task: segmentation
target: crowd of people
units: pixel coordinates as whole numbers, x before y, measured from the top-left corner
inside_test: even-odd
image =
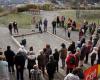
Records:
[[[24,46],[20,47],[17,53],[12,50],[10,46],[7,46],[7,50],[5,51],[4,52],[5,57],[7,62],[8,62],[8,68],[9,72],[15,72],[14,66],[16,66],[16,70],[17,80],[24,80],[23,73],[24,75],[25,63],[27,60],[27,68],[29,72],[29,79],[34,80],[45,80],[44,76],[47,72],[49,80],[53,80],[54,78],[54,74],[57,72],[59,72],[60,68],[66,71],[66,77],[63,79],[66,80],[74,80],[72,79],[79,80],[84,79],[84,76],[82,68],[84,65],[89,63],[89,57],[90,59],[90,63],[92,67],[95,64],[100,64],[100,45],[98,46],[97,47],[97,43],[99,39],[99,33],[96,33],[94,37],[94,34],[96,30],[96,25],[95,23],[89,24],[88,21],[84,21],[83,25],[82,26],[79,31],[79,38],[77,42],[72,41],[72,42],[67,49],[66,45],[63,43],[61,44],[61,48],[60,50],[56,49],[55,48],[54,52],[53,52],[49,44],[45,45],[47,46],[41,50],[39,55],[37,57],[36,54],[38,53],[34,53],[33,47],[30,47],[29,51],[25,50]],[[63,16],[59,17],[58,15],[55,21],[54,19],[52,22],[53,32],[53,34],[56,34],[56,27],[63,27],[65,30],[65,34],[67,30],[68,32],[68,38],[70,39],[71,30],[75,30],[77,26],[76,27],[76,22],[69,18],[68,20]],[[41,27],[42,27],[42,24],[44,24],[44,32],[47,32],[48,21],[46,18],[44,21],[40,20],[36,26],[37,27],[38,27],[41,34],[43,31]],[[88,29],[89,31],[89,36],[90,36],[89,40],[86,40],[86,33]],[[61,66],[59,66],[59,60],[61,60]],[[9,28],[11,35],[12,33],[12,29]],[[9,24],[10,26],[13,24]],[[39,79],[40,78],[42,79]]]
[[[26,61],[27,63],[27,67],[29,74],[29,79],[32,80],[40,80],[39,78],[41,78],[41,80],[44,80],[44,76],[47,72],[49,80],[53,80],[54,78],[54,74],[57,72],[59,72],[61,66],[61,69],[66,70],[66,78],[65,76],[64,80],[73,80],[73,79],[77,80],[84,79],[84,76],[82,68],[85,65],[83,64],[88,64],[89,62],[88,58],[92,59],[91,60],[91,66],[93,66],[95,64],[100,64],[100,46],[98,47],[93,47],[92,43],[89,39],[89,41],[81,43],[77,42],[79,43],[75,45],[75,42],[72,42],[67,49],[66,46],[63,42],[61,45],[61,49],[60,50],[56,49],[55,48],[54,52],[53,52],[49,44],[45,45],[47,46],[38,52],[40,53],[37,57],[36,54],[38,53],[34,53],[33,47],[31,46],[28,51],[26,50],[24,46],[20,47],[17,52],[13,51],[11,48],[11,46],[7,46],[7,50],[4,51],[5,59],[8,63],[8,71],[14,73],[16,67],[16,74],[17,80],[24,80],[24,75],[23,77],[25,66]],[[59,60],[61,60],[61,64],[59,66]],[[97,60],[97,62],[95,62],[96,60],[96,56],[98,57]],[[2,52],[0,52],[0,55],[2,55]],[[2,60],[1,58],[0,60]]]

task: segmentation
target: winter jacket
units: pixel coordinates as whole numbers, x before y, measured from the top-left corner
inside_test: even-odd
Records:
[[[76,58],[74,54],[70,53],[66,58],[65,60],[67,65],[67,68],[75,68],[76,66]],[[74,63],[71,62],[72,60],[73,62]],[[73,61],[72,59],[73,57]]]
[[[66,80],[80,80],[79,77],[71,73],[70,73],[63,79]]]
[[[29,55],[27,56],[28,62],[27,67],[28,69],[32,69],[33,67],[36,63],[36,56],[34,55]]]

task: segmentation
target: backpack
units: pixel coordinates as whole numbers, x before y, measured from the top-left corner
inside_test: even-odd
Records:
[[[71,64],[75,65],[76,63],[75,56],[71,56],[70,60],[70,64]]]
[[[96,59],[96,53],[92,53],[91,57],[92,59]]]

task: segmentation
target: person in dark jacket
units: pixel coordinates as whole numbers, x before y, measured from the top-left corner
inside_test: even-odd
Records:
[[[8,68],[9,72],[14,72],[14,59],[15,55],[14,51],[11,50],[11,46],[7,46],[7,50],[4,52],[5,58],[6,56],[6,60],[8,63]]]
[[[40,51],[40,55],[37,56],[38,66],[41,71],[42,69],[43,75],[45,72],[45,58],[46,58],[44,53],[43,55],[43,51]]]
[[[44,21],[44,32],[47,32],[48,20],[46,18]]]
[[[23,74],[24,72],[25,60],[26,59],[24,55],[22,54],[24,54],[22,49],[19,49],[19,50],[16,56],[15,55],[15,60],[16,70],[17,80],[24,80]]]
[[[30,70],[34,68],[33,67],[36,63],[36,57],[34,52],[33,51],[33,47],[30,47],[30,49],[27,56],[28,62],[27,67],[29,71],[29,76],[30,80],[31,78]]]
[[[60,25],[60,20],[58,15],[57,17],[57,27],[61,26]]]
[[[58,73],[59,70],[59,64],[58,66],[59,58],[59,53],[57,49],[55,49],[55,51],[53,55],[54,57],[55,62],[56,60],[56,69]]]
[[[80,58],[80,67],[84,66],[83,65],[85,56],[87,52],[87,49],[86,44],[83,44],[81,49]]]
[[[47,64],[49,60],[49,56],[52,54],[52,50],[49,44],[47,44],[46,47],[46,53],[45,51],[46,59],[46,64]]]
[[[72,23],[72,30],[76,30],[76,22],[74,20]]]
[[[49,57],[49,61],[46,66],[47,71],[49,78],[49,80],[53,80],[54,79],[54,75],[56,70],[56,64],[54,63],[56,63],[53,56],[52,55]]]
[[[98,57],[97,64],[100,64],[100,46],[99,44],[97,55],[98,53]]]
[[[84,37],[80,40],[81,43],[81,47],[86,41]]]
[[[56,23],[55,19],[52,23],[53,30],[53,34],[56,34]]]
[[[95,65],[94,64],[95,59],[96,60],[97,51],[97,47],[94,47],[92,52],[90,53],[91,61],[91,66]]]
[[[85,62],[87,65],[88,61],[89,52],[90,54],[93,48],[92,41],[89,40],[87,43],[87,47],[86,45],[87,49],[86,56],[84,57],[86,57],[84,62]]]
[[[43,32],[42,29],[42,19],[40,19],[39,23],[38,21],[39,32],[42,33]]]
[[[68,48],[68,51],[71,51],[74,55],[75,51],[76,53],[75,42],[72,42]]]
[[[9,32],[12,36],[12,29],[13,27],[11,21],[8,26]]]
[[[94,38],[93,41],[93,47],[95,47],[99,39],[99,34],[97,33]]]
[[[17,33],[18,35],[18,27],[16,22],[14,21],[13,23],[14,33]]]

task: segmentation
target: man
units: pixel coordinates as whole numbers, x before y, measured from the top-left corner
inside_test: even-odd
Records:
[[[40,19],[39,23],[38,21],[39,32],[42,33],[43,32],[42,29],[42,20]]]
[[[57,27],[60,27],[60,20],[58,15],[57,18]]]
[[[40,56],[39,54],[37,58],[38,64],[38,66],[41,71],[42,69],[43,75],[45,71],[45,58],[46,58],[44,53],[43,55],[43,51],[40,51]]]
[[[55,51],[53,55],[54,59],[56,62],[56,69],[58,73],[59,67],[59,53],[57,49],[55,49]]]
[[[44,21],[44,32],[48,32],[47,31],[48,20],[46,18]]]
[[[62,63],[62,69],[66,68],[65,67],[65,61],[67,54],[67,49],[65,44],[63,43],[62,42],[61,47],[62,47],[60,51],[58,52],[60,52],[60,56]]]
[[[49,56],[52,54],[52,50],[49,44],[47,44],[46,47],[46,53],[45,51],[46,59],[46,64],[47,64],[49,60]]]
[[[26,59],[24,55],[23,56],[24,52],[22,49],[19,49],[19,50],[16,56],[15,57],[15,62],[16,68],[17,80],[24,80],[23,75],[25,63],[25,59]]]
[[[52,23],[53,30],[53,34],[56,34],[56,23],[55,19]]]
[[[8,68],[9,72],[14,72],[14,61],[15,53],[12,51],[10,46],[7,46],[7,50],[4,52],[5,58],[6,56],[6,60],[8,63]]]
[[[17,23],[14,21],[13,23],[14,33],[17,33],[18,35],[18,30]]]
[[[55,71],[56,71],[56,64],[54,63],[56,63],[53,56],[51,55],[49,58],[49,62],[48,62],[46,67],[49,78],[49,80],[53,80]]]
[[[13,29],[11,21],[8,26],[9,31],[12,36],[12,27]]]

